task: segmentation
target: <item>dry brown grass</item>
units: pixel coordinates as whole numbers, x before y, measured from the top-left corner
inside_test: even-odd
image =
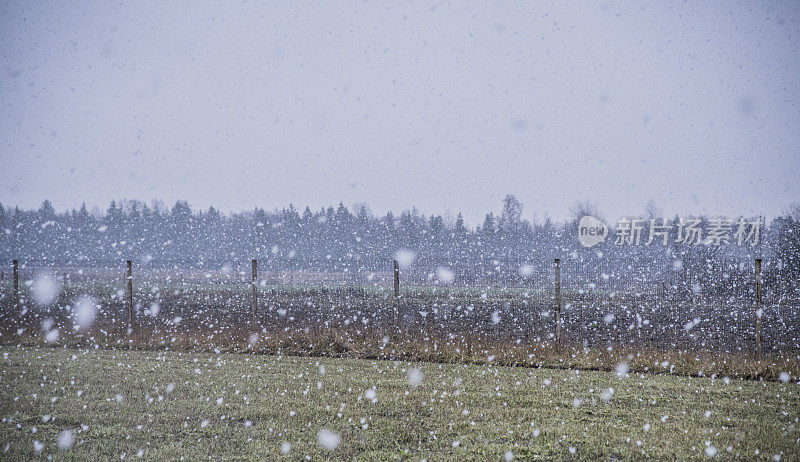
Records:
[[[383,329],[366,329],[360,326],[295,330],[262,328],[255,330],[243,325],[215,329],[200,323],[187,324],[172,330],[149,326],[141,326],[132,331],[118,324],[96,324],[88,331],[61,331],[58,340],[51,346],[88,347],[106,349],[235,352],[249,354],[277,354],[305,356],[395,360],[459,364],[488,364],[523,367],[538,367],[606,371],[616,371],[620,366],[631,372],[642,373],[776,380],[783,371],[794,377],[800,376],[800,361],[797,356],[767,355],[760,358],[746,353],[733,354],[701,349],[668,350],[647,345],[626,344],[602,348],[555,344],[548,342],[533,343],[497,340],[486,337],[459,336],[452,339],[431,334],[423,329],[391,330]],[[2,329],[2,343],[8,345],[45,345],[42,332],[34,326],[21,330]]]

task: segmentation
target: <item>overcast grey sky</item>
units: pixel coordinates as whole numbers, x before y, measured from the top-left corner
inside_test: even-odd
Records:
[[[192,206],[235,211],[263,207],[368,203],[377,214],[416,207],[426,214],[462,211],[473,225],[488,211],[499,211],[504,195],[514,193],[525,206],[525,216],[564,218],[577,200],[593,200],[608,218],[640,213],[652,198],[668,216],[689,213],[775,215],[800,197],[800,3],[712,2],[587,3],[537,2],[388,2],[266,3],[142,2],[98,3],[18,1],[0,4],[0,44],[3,66],[0,82],[0,203],[34,209],[47,197],[60,209],[86,204],[106,208],[111,199],[188,200]]]

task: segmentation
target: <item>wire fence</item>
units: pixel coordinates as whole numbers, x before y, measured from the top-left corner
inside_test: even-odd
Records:
[[[262,261],[254,274],[252,261],[182,262],[133,262],[130,280],[125,261],[91,263],[42,261],[19,262],[16,270],[18,287],[15,291],[12,265],[0,272],[0,324],[7,328],[36,325],[46,320],[70,328],[73,308],[81,297],[89,297],[98,304],[97,322],[118,325],[150,326],[172,332],[208,324],[220,332],[245,325],[263,331],[302,332],[317,329],[356,329],[378,335],[399,331],[414,332],[428,340],[533,343],[561,343],[590,347],[602,347],[624,344],[673,349],[706,349],[714,351],[776,354],[800,351],[800,295],[766,281],[758,291],[755,265],[732,262],[719,271],[697,270],[666,262],[636,262],[602,261],[589,264],[570,258],[561,261],[557,270],[554,263],[498,260],[444,264],[423,259],[399,266],[399,297],[395,297],[393,260],[349,263],[322,261]]]

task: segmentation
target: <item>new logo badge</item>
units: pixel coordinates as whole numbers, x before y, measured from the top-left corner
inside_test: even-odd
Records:
[[[608,228],[602,221],[594,217],[586,215],[581,218],[578,224],[578,239],[582,246],[589,248],[604,241],[608,235]]]

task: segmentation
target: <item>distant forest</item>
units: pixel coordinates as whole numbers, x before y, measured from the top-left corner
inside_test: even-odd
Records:
[[[37,210],[0,207],[0,253],[4,262],[14,258],[40,265],[112,265],[126,259],[161,267],[210,267],[257,258],[273,269],[305,269],[323,271],[387,271],[397,251],[404,248],[416,254],[415,267],[422,271],[434,271],[436,267],[469,268],[472,274],[517,274],[521,266],[549,272],[554,258],[562,258],[566,269],[572,268],[591,278],[601,273],[655,280],[677,272],[704,285],[713,279],[723,286],[730,274],[752,275],[753,258],[763,257],[766,276],[786,290],[795,290],[800,276],[800,215],[798,207],[764,224],[758,245],[729,243],[720,247],[677,243],[678,216],[674,218],[667,245],[658,242],[649,246],[615,245],[614,229],[606,242],[586,250],[577,240],[577,219],[584,214],[599,215],[591,204],[578,204],[572,212],[574,220],[556,223],[548,219],[534,224],[522,218],[523,205],[511,194],[503,202],[500,216],[488,212],[480,226],[466,227],[461,214],[449,222],[439,215],[426,216],[413,209],[394,215],[375,216],[364,206],[352,211],[340,203],[337,207],[298,211],[293,205],[272,212],[257,208],[247,212],[224,214],[213,208],[195,212],[186,201],[177,201],[171,208],[134,201],[112,202],[105,213],[89,213],[85,207],[59,213],[47,199]],[[654,211],[645,211],[641,218],[650,218]],[[699,217],[706,226],[709,217]],[[648,239],[645,228],[642,243]]]

